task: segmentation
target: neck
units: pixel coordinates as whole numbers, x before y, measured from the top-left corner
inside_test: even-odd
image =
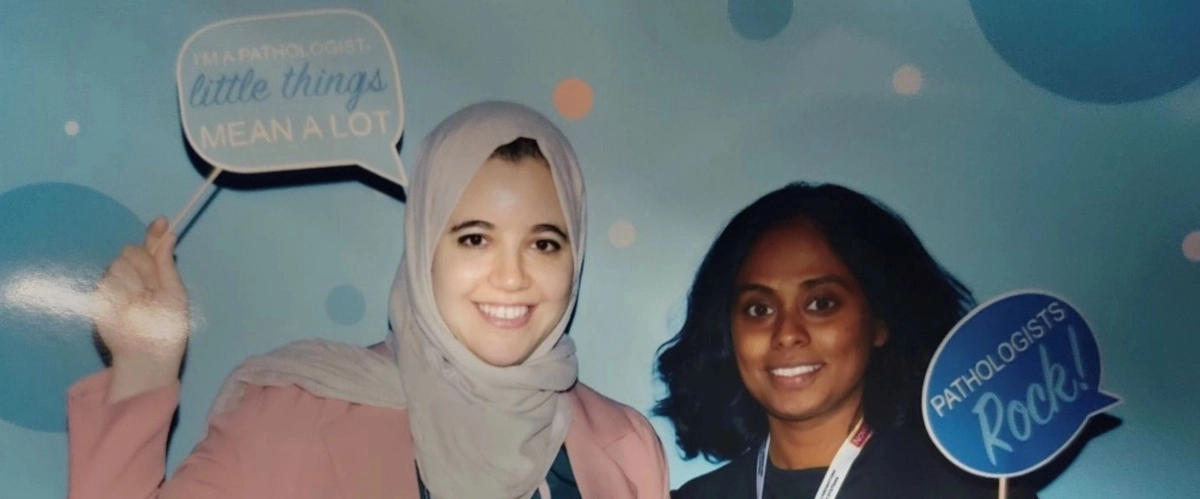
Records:
[[[861,399],[844,405],[846,406],[817,417],[801,421],[787,421],[769,415],[770,447],[768,451],[771,462],[776,466],[783,469],[799,469],[828,467],[846,439],[861,417]]]

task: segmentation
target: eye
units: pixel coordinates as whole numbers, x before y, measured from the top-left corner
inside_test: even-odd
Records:
[[[832,298],[824,297],[817,297],[810,300],[806,308],[807,311],[821,313],[830,311],[837,307],[838,302]]]
[[[485,237],[481,234],[467,234],[459,237],[457,240],[459,245],[470,248],[482,247],[485,243]]]
[[[762,317],[773,313],[774,311],[770,306],[760,303],[754,303],[744,307],[743,311],[746,315],[752,317]]]
[[[537,251],[545,253],[551,253],[559,251],[562,249],[562,245],[557,241],[550,239],[539,239],[534,242],[534,247]]]

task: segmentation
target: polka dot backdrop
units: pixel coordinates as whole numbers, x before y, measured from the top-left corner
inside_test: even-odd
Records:
[[[365,299],[361,291],[350,285],[339,285],[331,290],[325,305],[327,313],[332,321],[341,325],[352,325],[361,321],[365,312]]]
[[[568,78],[559,83],[555,89],[553,99],[555,107],[562,117],[572,121],[582,119],[591,111],[593,104],[593,91],[586,81],[578,78]]]
[[[632,222],[621,220],[613,223],[609,228],[608,233],[609,242],[616,248],[626,248],[632,245],[636,238],[636,230]]]
[[[1198,230],[1190,233],[1184,238],[1182,246],[1185,257],[1190,260],[1196,262],[1200,262],[1200,230]]]
[[[1180,88],[1200,77],[1200,29],[1200,3],[1188,0],[1122,0],[1047,2],[1032,0],[1004,1],[971,0],[970,4],[981,31],[998,54],[1020,75],[1034,84],[1063,97],[1089,102],[1133,102],[1157,97]]]
[[[920,70],[913,66],[906,64],[896,69],[892,76],[892,87],[896,93],[905,96],[912,96],[917,94],[920,90],[923,83],[923,78]]]
[[[1086,312],[1105,355],[1104,384],[1127,401],[1112,412],[1123,424],[1092,441],[1039,496],[1047,499],[1097,497],[1190,497],[1195,491],[1186,479],[1200,460],[1200,432],[1189,423],[1200,402],[1180,395],[1200,390],[1189,365],[1200,344],[1200,216],[1194,188],[1200,184],[1195,112],[1200,94],[1200,4],[1186,0],[1015,1],[863,7],[853,3],[752,0],[566,2],[480,3],[467,10],[437,0],[353,0],[345,4],[376,19],[393,44],[404,83],[405,135],[398,152],[408,165],[421,138],[443,117],[471,101],[506,98],[535,107],[561,125],[579,153],[587,180],[591,245],[574,330],[584,382],[648,414],[663,387],[651,376],[655,350],[681,327],[690,280],[710,243],[727,219],[757,196],[792,180],[841,183],[879,198],[905,216],[938,259],[984,299],[1017,287],[1040,287],[1064,295]],[[214,21],[248,15],[330,7],[315,0],[255,2],[254,7],[148,4],[118,16],[93,3],[70,0],[12,8],[0,20],[0,65],[10,70],[0,84],[4,156],[0,161],[0,449],[0,497],[62,497],[66,478],[64,399],[69,384],[101,368],[84,313],[87,292],[122,245],[140,240],[144,220],[177,211],[203,180],[183,145],[173,75],[178,50],[192,32]],[[367,345],[386,335],[388,292],[402,246],[403,202],[370,183],[319,180],[306,185],[220,186],[202,200],[177,255],[200,321],[191,343],[177,430],[167,457],[171,469],[191,450],[220,381],[239,360],[301,338],[316,336]],[[666,449],[675,487],[715,465],[681,458],[669,422],[652,418]]]
[[[793,0],[729,0],[728,5],[729,22],[738,35],[748,40],[764,40],[774,37],[786,28],[793,14]]]
[[[110,197],[85,186],[56,183],[43,183],[24,186],[0,195],[0,231],[3,235],[0,251],[0,391],[0,418],[32,430],[52,432],[65,432],[65,390],[75,380],[102,367],[93,347],[86,296],[98,281],[109,261],[116,257],[125,243],[136,240],[142,231],[142,222],[124,205]]]

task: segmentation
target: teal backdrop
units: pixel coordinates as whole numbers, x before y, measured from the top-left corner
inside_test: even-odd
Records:
[[[791,181],[838,182],[880,198],[905,216],[934,254],[984,300],[1015,288],[1044,288],[1069,299],[1088,319],[1104,354],[1103,386],[1125,400],[1110,412],[1120,423],[1086,444],[1040,494],[1047,499],[1106,497],[1193,498],[1200,464],[1200,382],[1192,363],[1200,347],[1200,4],[1192,0],[810,0],[501,0],[198,1],[180,2],[59,0],[54,2],[5,2],[0,9],[0,417],[0,499],[64,497],[67,471],[64,394],[70,383],[101,367],[85,321],[72,314],[109,261],[157,214],[174,215],[203,182],[206,167],[188,154],[174,81],[177,54],[192,32],[224,19],[321,8],[351,8],[376,19],[394,48],[403,86],[405,133],[398,152],[404,165],[414,160],[415,145],[442,117],[476,100],[507,99],[530,105],[554,119],[572,140],[583,163],[589,194],[590,244],[575,327],[582,379],[603,393],[648,413],[662,387],[651,377],[655,349],[679,327],[684,294],[703,253],[729,216],[758,196]],[[369,176],[326,175],[297,181],[217,180],[180,244],[177,257],[199,320],[187,359],[177,431],[168,453],[171,470],[191,450],[220,381],[241,359],[297,339],[318,336],[366,345],[385,335],[387,294],[402,248],[403,201]],[[653,419],[668,452],[674,487],[716,465],[680,459],[668,423]]]

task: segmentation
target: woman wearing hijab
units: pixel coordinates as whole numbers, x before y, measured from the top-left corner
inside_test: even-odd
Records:
[[[574,152],[563,134],[542,115],[518,104],[490,102],[469,106],[443,121],[420,146],[405,216],[405,253],[393,285],[390,308],[392,332],[384,343],[368,349],[324,340],[304,340],[246,361],[229,376],[210,411],[207,433],[170,479],[163,483],[165,446],[179,391],[177,375],[187,338],[187,296],[172,259],[175,237],[160,218],[150,225],[143,247],[130,247],[113,263],[100,285],[101,302],[111,304],[97,314],[96,328],[113,356],[112,367],[78,382],[69,392],[70,498],[439,498],[662,498],[668,495],[666,463],[658,440],[644,416],[577,383],[576,347],[565,333],[576,299],[585,242],[584,188]]]
[[[935,261],[903,219],[875,200],[842,186],[798,183],[768,193],[737,214],[713,243],[694,278],[683,327],[660,351],[656,369],[669,390],[654,411],[672,421],[678,445],[688,460],[699,455],[727,464],[682,486],[672,497],[685,499],[798,498],[996,498],[997,481],[967,475],[941,456],[926,435],[920,410],[921,391],[926,368],[943,338],[974,304],[970,291]],[[1030,492],[1017,490],[1010,498],[1033,497]]]

